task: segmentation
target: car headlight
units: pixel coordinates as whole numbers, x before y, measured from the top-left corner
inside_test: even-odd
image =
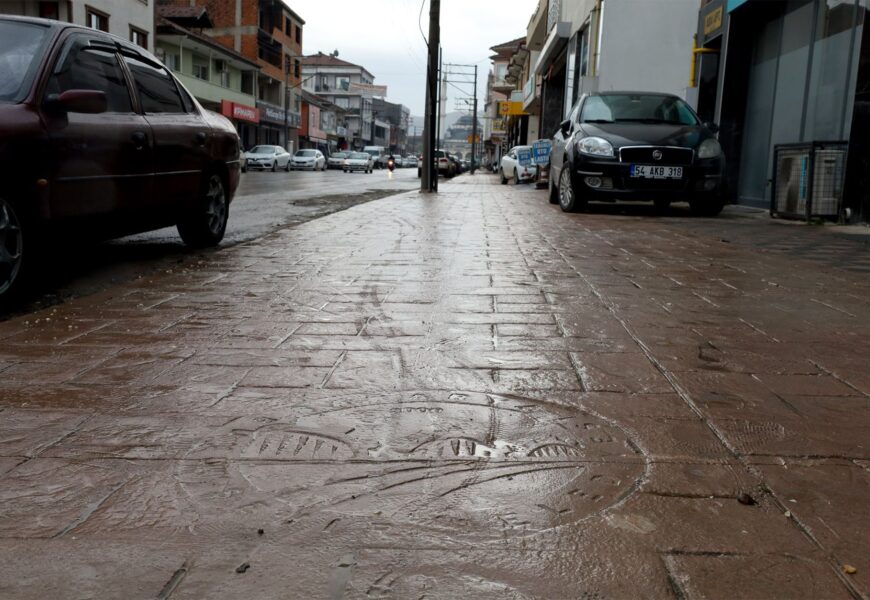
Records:
[[[698,159],[708,159],[717,157],[722,154],[722,149],[720,143],[715,139],[711,138],[705,140],[700,146],[698,150]]]
[[[599,137],[587,137],[580,140],[576,146],[581,153],[594,156],[613,157],[614,155],[612,144],[608,141]]]

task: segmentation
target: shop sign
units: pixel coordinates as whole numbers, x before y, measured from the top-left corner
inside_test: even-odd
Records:
[[[346,127],[341,126],[337,126],[339,127],[336,127],[336,132],[337,136],[341,137],[345,137],[348,135],[348,131]]]
[[[529,148],[522,148],[517,150],[517,158],[519,166],[530,166],[532,163],[532,150]]]
[[[538,165],[547,164],[549,160],[552,144],[551,140],[543,139],[535,141],[532,145],[532,154],[533,162]]]
[[[221,114],[232,119],[251,122],[255,123],[259,123],[260,117],[260,113],[257,108],[235,103],[227,100],[221,100]]]
[[[527,115],[528,113],[523,110],[523,103],[520,101],[503,101],[498,103],[499,113],[500,116],[518,116]]]
[[[721,6],[706,15],[704,19],[704,35],[708,36],[721,28],[722,26],[724,11],[724,7]]]

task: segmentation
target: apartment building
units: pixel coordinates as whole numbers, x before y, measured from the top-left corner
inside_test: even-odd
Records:
[[[154,0],[65,0],[59,1],[27,0],[0,0],[0,13],[47,18],[83,25],[106,32],[131,41],[148,50],[154,50]]]

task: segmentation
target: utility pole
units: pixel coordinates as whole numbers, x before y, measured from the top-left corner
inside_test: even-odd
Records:
[[[474,67],[474,81],[473,104],[472,134],[471,155],[471,174],[474,175],[476,170],[477,154],[476,150],[477,146],[477,133],[478,129],[477,122],[478,109],[477,86],[477,64]]]
[[[421,191],[428,192],[437,191],[437,171],[433,174],[436,132],[435,111],[437,95],[436,88],[436,79],[438,74],[440,41],[440,0],[430,0],[430,15],[428,45],[428,61],[423,149],[423,160],[421,176]]]

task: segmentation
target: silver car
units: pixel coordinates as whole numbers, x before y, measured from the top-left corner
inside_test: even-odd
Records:
[[[270,170],[275,172],[279,167],[289,171],[289,165],[291,156],[282,146],[266,145],[257,145],[246,152],[246,168],[250,170]]]
[[[313,149],[303,149],[297,151],[293,156],[289,168],[292,170],[310,170],[315,171],[319,170],[326,171],[326,158],[319,150]]]
[[[327,160],[327,167],[330,169],[338,169],[342,168],[344,160],[349,156],[349,152],[337,152],[330,155]]]
[[[361,171],[368,173],[372,172],[374,164],[373,157],[367,152],[353,152],[344,160],[343,167],[344,172]]]

